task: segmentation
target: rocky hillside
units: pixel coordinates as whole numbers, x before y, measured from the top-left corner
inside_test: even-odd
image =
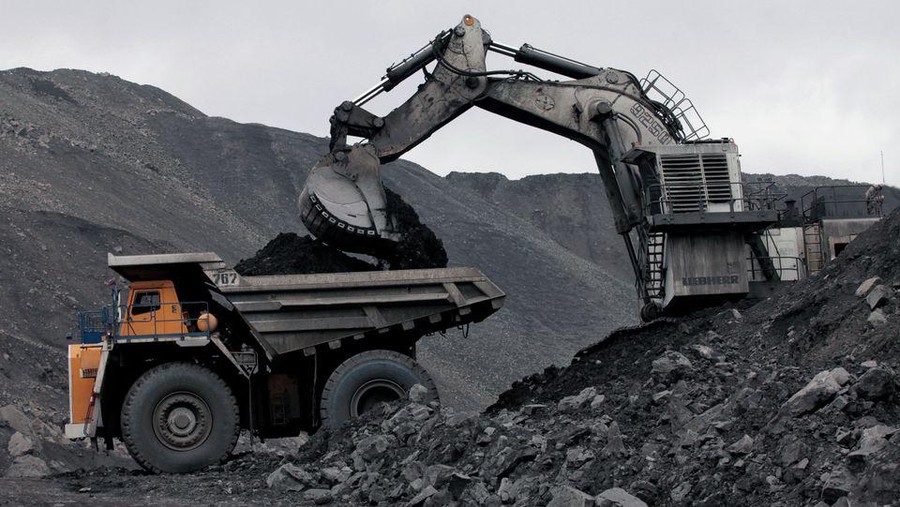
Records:
[[[498,208],[510,210],[540,229],[578,256],[609,269],[624,279],[633,279],[633,271],[625,253],[623,241],[615,231],[612,217],[599,174],[559,174],[530,176],[517,180],[511,180],[499,173],[466,173],[452,172],[445,178],[453,184],[467,188]]]

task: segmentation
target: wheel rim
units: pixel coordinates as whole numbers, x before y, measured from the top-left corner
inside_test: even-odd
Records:
[[[350,410],[351,417],[356,417],[370,410],[380,403],[393,401],[401,398],[406,394],[404,389],[396,383],[385,379],[377,379],[368,382],[358,388],[351,399]]]
[[[160,401],[154,409],[153,418],[153,430],[158,440],[164,445],[170,449],[178,451],[188,451],[196,448],[203,444],[209,437],[212,427],[212,413],[206,402],[196,394],[188,392],[177,392],[168,395]]]

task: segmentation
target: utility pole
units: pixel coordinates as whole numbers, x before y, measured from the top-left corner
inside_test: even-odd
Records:
[[[880,153],[881,160],[882,182],[883,185],[886,184],[885,180],[884,163],[883,150],[881,150]]]

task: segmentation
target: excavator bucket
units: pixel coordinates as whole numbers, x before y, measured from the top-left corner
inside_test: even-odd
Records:
[[[375,255],[391,247],[399,238],[393,221],[387,212],[386,197],[380,174],[380,162],[372,145],[356,145],[349,149],[332,152],[311,169],[298,201],[301,219],[311,234],[323,241],[342,250]]]

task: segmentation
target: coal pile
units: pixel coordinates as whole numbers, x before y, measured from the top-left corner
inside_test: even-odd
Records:
[[[271,488],[300,492],[307,501],[357,505],[581,505],[590,502],[600,505],[809,505],[896,504],[900,492],[900,324],[900,215],[896,212],[853,242],[823,274],[793,285],[761,303],[722,307],[633,329],[623,329],[578,354],[568,368],[548,370],[519,382],[484,414],[463,414],[420,403],[388,406],[336,431],[316,434],[302,453],[272,472],[267,481]]]
[[[386,197],[386,208],[388,216],[392,218],[401,234],[399,244],[385,252],[385,259],[389,264],[391,269],[415,269],[442,268],[447,266],[448,258],[442,242],[431,229],[421,222],[415,210],[396,193],[385,187]]]
[[[234,268],[241,275],[257,276],[264,275],[329,273],[383,270],[383,265],[391,270],[439,268],[447,266],[448,258],[442,242],[429,227],[422,223],[414,209],[393,191],[386,189],[388,212],[401,232],[399,243],[386,246],[378,255],[382,262],[376,265],[348,255],[341,250],[309,236],[300,236],[294,233],[281,233],[250,258],[241,260]]]
[[[95,487],[98,499],[122,497],[136,491],[147,501],[187,506],[195,502],[231,504],[442,506],[446,505],[531,506],[606,505],[811,506],[896,505],[900,494],[900,288],[900,211],[858,237],[823,274],[788,287],[764,302],[722,307],[617,332],[578,354],[569,367],[549,369],[518,382],[486,413],[463,413],[420,400],[414,387],[407,402],[381,406],[337,430],[317,432],[297,453],[239,456],[221,466],[177,479],[116,470],[74,476],[67,486],[70,491]]]
[[[252,276],[288,274],[307,274],[370,271],[380,270],[377,266],[356,258],[350,257],[339,250],[308,236],[300,236],[294,233],[281,233],[256,253],[254,257],[242,260],[235,266],[235,270],[242,275]]]

